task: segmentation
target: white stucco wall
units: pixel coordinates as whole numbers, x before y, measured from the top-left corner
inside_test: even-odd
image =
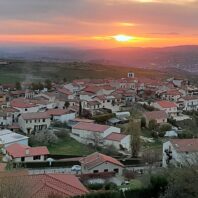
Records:
[[[28,130],[26,129],[30,128],[30,133],[35,130],[34,129],[35,126],[46,125],[46,129],[47,128],[50,126],[51,122],[50,118],[44,119],[44,122],[43,119],[36,120],[32,119],[30,123],[30,120],[27,120],[28,121],[26,124],[26,119],[25,121],[20,115],[19,120],[19,125],[22,131],[27,134],[28,132]]]
[[[106,172],[103,170],[107,169],[109,173],[110,172],[114,172],[114,169],[119,169],[119,173],[118,174],[122,175],[123,171],[123,167],[107,162],[103,163],[93,168],[89,169],[85,169],[84,165],[83,167],[82,165],[82,173],[84,174],[88,173],[92,173],[95,171],[93,170],[98,170],[99,173]]]
[[[76,115],[76,113],[69,113],[71,114],[67,114],[59,116],[54,116],[53,119],[54,120],[62,122],[62,123],[67,122],[70,120],[75,119]]]

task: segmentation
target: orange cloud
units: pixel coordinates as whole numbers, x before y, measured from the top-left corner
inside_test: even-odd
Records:
[[[96,47],[110,48],[115,47],[120,47],[124,46],[131,47],[161,47],[165,46],[184,45],[193,45],[198,44],[198,35],[192,36],[183,36],[171,35],[173,36],[167,35],[163,35],[163,37],[158,36],[158,37],[152,36],[154,37],[146,37],[134,35],[126,34],[129,36],[133,36],[133,40],[132,38],[129,42],[119,42],[114,39],[115,34],[109,35],[88,36],[68,35],[61,35],[55,34],[57,35],[0,35],[0,43],[16,43],[39,44],[63,44],[61,45],[71,44],[75,46]]]

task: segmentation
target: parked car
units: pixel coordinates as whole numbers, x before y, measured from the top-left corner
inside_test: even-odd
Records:
[[[81,166],[79,165],[74,165],[73,167],[72,165],[71,171],[73,171],[80,172],[81,170]]]

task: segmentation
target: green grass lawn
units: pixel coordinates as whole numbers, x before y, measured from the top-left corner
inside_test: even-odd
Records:
[[[128,185],[123,185],[119,187],[121,188],[127,188],[131,190],[141,189],[143,185],[141,181],[137,179],[134,179],[130,181]]]
[[[48,146],[48,147],[50,154],[54,154],[67,155],[87,155],[94,152],[94,150],[85,145],[84,145],[69,137],[68,137],[61,139],[56,145]]]

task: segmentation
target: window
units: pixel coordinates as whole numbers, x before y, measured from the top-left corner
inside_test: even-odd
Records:
[[[98,170],[94,170],[93,173],[98,173],[99,171]]]
[[[24,110],[27,111],[27,109]]]
[[[21,161],[24,162],[25,161],[25,157],[21,157]]]
[[[41,158],[41,156],[33,156],[33,160],[40,160]]]
[[[104,169],[104,172],[108,172],[108,169]]]
[[[45,119],[43,119],[43,122],[45,122]]]
[[[119,173],[119,169],[117,168],[115,169],[114,170],[115,173]]]

